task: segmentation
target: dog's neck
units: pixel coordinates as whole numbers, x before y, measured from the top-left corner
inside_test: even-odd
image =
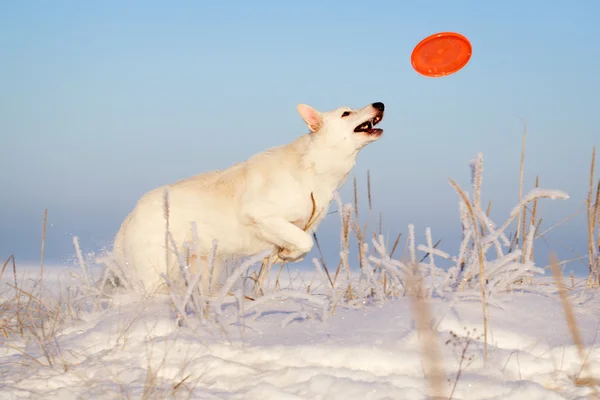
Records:
[[[355,160],[359,150],[357,149],[349,149],[339,145],[335,146],[324,141],[312,135],[311,134],[306,153],[303,156],[302,162],[305,168],[312,170],[319,185],[326,187],[332,191],[338,190],[341,185],[346,181],[347,177],[355,164]]]

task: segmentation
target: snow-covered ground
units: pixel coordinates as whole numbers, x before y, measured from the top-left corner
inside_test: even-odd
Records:
[[[565,277],[566,296],[558,296],[557,283],[533,261],[534,224],[523,230],[519,247],[503,233],[527,204],[542,199],[565,199],[566,193],[534,189],[513,210],[504,224],[491,222],[479,205],[481,157],[473,164],[473,202],[459,187],[462,244],[452,255],[433,244],[431,232],[426,230],[426,245],[417,245],[412,225],[400,255],[393,256],[396,247],[377,234],[360,230],[361,223],[352,222],[352,208],[338,200],[340,224],[340,266],[327,268],[317,260],[298,271],[294,265],[266,274],[261,293],[255,289],[257,264],[238,264],[221,276],[228,277],[216,298],[205,297],[195,276],[188,277],[189,289],[171,291],[169,295],[142,296],[130,290],[106,295],[90,285],[103,271],[95,267],[83,268],[90,259],[79,254],[79,267],[45,267],[42,281],[39,267],[8,263],[0,275],[0,399],[149,399],[162,398],[287,400],[296,399],[424,399],[428,398],[541,400],[590,398],[600,392],[600,290],[587,287],[585,280]],[[352,230],[362,241],[360,259],[348,260],[348,238]],[[126,285],[131,282],[125,271],[114,270]],[[573,309],[575,323],[567,323],[568,309]]]
[[[209,319],[202,323],[178,324],[168,296],[147,299],[125,294],[116,296],[108,303],[82,307],[70,317],[55,323],[59,328],[47,338],[21,337],[17,332],[5,333],[0,350],[0,390],[3,399],[35,398],[40,399],[190,398],[215,399],[427,399],[429,381],[425,377],[423,352],[409,297],[372,304],[337,307],[334,314],[324,317],[319,305],[299,299],[275,299],[256,306],[247,301],[239,308],[233,298],[224,301],[219,322]],[[600,377],[600,351],[597,338],[600,321],[600,296],[578,281],[571,295],[579,328],[586,347],[588,370],[581,372],[581,362],[566,324],[561,303],[552,280],[541,278],[521,289],[496,295],[489,299],[488,358],[484,363],[482,310],[480,301],[449,297],[429,299],[434,327],[443,359],[444,390],[447,397],[456,383],[453,399],[569,399],[584,398],[591,393],[590,387],[576,384],[576,378]],[[281,285],[297,290],[319,281],[319,274],[291,269],[282,275]],[[69,269],[45,267],[45,285],[57,296],[69,282]],[[18,267],[19,276],[35,277],[40,269]],[[3,286],[15,279],[11,274],[4,273]],[[52,303],[57,299],[48,293],[44,302]],[[78,307],[75,299],[66,309]]]

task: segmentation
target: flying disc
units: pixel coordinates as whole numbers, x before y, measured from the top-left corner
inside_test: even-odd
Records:
[[[463,68],[471,58],[472,50],[471,42],[464,36],[454,32],[443,32],[430,35],[417,44],[411,55],[411,63],[414,69],[419,73],[428,77],[440,77],[452,74]]]

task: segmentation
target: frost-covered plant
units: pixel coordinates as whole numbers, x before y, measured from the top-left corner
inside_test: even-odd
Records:
[[[505,232],[512,222],[519,217],[523,209],[529,204],[543,198],[556,199],[568,199],[568,194],[558,190],[547,190],[536,188],[532,190],[513,208],[505,222],[498,227],[486,214],[481,207],[480,199],[483,164],[483,157],[481,153],[472,164],[472,178],[474,194],[474,201],[470,200],[467,194],[455,183],[451,180],[452,184],[460,196],[459,207],[460,217],[463,229],[462,240],[457,257],[449,257],[455,265],[448,269],[444,290],[455,289],[475,288],[483,277],[487,291],[491,293],[495,291],[508,289],[517,282],[521,282],[537,273],[544,273],[543,269],[535,266],[532,255],[535,227],[532,222],[523,241],[522,248],[512,248]],[[429,247],[419,246],[420,250],[430,252]],[[493,247],[495,254],[489,254]]]
[[[167,230],[165,238],[173,255],[178,261],[184,284],[183,289],[173,283],[165,275],[164,280],[171,289],[169,294],[178,318],[185,322],[192,313],[205,322],[210,317],[219,320],[224,307],[234,305],[240,313],[242,304],[250,298],[248,284],[260,285],[260,293],[254,290],[251,313],[256,317],[261,315],[270,302],[288,299],[322,311],[321,319],[341,305],[357,307],[411,294],[407,278],[415,278],[412,266],[417,266],[424,297],[477,296],[476,289],[484,299],[499,291],[510,289],[515,283],[522,283],[537,273],[544,273],[543,269],[535,266],[532,255],[535,230],[533,219],[520,244],[511,243],[505,232],[527,205],[542,198],[566,199],[568,194],[555,190],[533,189],[515,206],[504,223],[497,225],[481,207],[481,191],[483,176],[483,157],[480,153],[471,164],[472,193],[471,197],[450,178],[450,182],[459,195],[458,209],[462,228],[462,240],[454,256],[442,250],[433,242],[431,228],[425,228],[425,244],[415,244],[415,225],[409,225],[405,253],[402,257],[394,256],[396,244],[389,249],[381,232],[369,236],[358,220],[357,204],[343,204],[338,194],[334,196],[339,213],[341,226],[339,261],[336,271],[329,271],[322,259],[313,258],[316,280],[320,280],[319,291],[310,286],[303,291],[280,287],[278,281],[274,287],[263,286],[264,270],[270,270],[270,266],[262,265],[260,274],[248,272],[268,256],[266,252],[245,260],[238,260],[227,274],[228,278],[215,298],[209,298],[206,291],[217,243],[207,263],[190,268],[189,259],[184,256],[194,244],[187,244],[179,249]],[[356,237],[358,246],[358,265],[351,265],[349,254],[351,233]],[[116,271],[113,264],[107,263],[118,279],[133,288],[135,284],[126,271]],[[435,262],[439,257],[451,262],[450,268],[441,268]],[[290,318],[312,316],[303,309]],[[197,236],[196,227],[192,226],[193,236]],[[199,272],[192,275],[194,269]]]
[[[526,206],[543,198],[556,199],[565,199],[569,196],[561,191],[536,188],[532,190],[513,208],[505,222],[497,226],[481,207],[481,191],[483,176],[483,155],[479,154],[471,164],[473,199],[450,178],[450,182],[459,195],[459,215],[462,226],[462,239],[455,256],[436,247],[433,243],[430,227],[425,230],[426,244],[415,245],[415,229],[412,224],[408,226],[407,248],[408,254],[402,260],[392,257],[381,234],[374,236],[371,241],[373,250],[369,252],[369,245],[359,239],[366,235],[361,231],[357,237],[362,248],[358,284],[353,287],[352,296],[346,295],[347,304],[363,304],[367,301],[381,301],[386,298],[406,295],[406,276],[412,272],[408,265],[418,265],[427,295],[445,296],[451,293],[471,295],[473,290],[482,290],[482,295],[488,296],[498,291],[510,289],[516,283],[523,282],[537,273],[544,274],[544,269],[535,266],[532,255],[535,228],[533,219],[520,247],[514,247],[505,232]],[[343,221],[345,216],[351,215],[352,204],[343,205],[336,196]],[[436,256],[453,262],[447,270],[436,266]],[[341,253],[343,264],[348,264],[347,242],[342,240],[343,247]],[[352,230],[360,229],[358,221],[350,224]],[[417,250],[425,254],[421,261],[417,260]],[[345,283],[337,289],[346,291]]]

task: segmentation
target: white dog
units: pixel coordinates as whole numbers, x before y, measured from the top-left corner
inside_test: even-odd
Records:
[[[164,274],[176,280],[179,273],[178,261],[170,244],[168,257],[165,238],[167,220],[165,214],[165,189],[168,189],[168,221],[169,231],[180,252],[186,243],[194,244],[192,257],[198,257],[205,262],[213,246],[213,240],[217,239],[216,268],[227,258],[250,256],[269,250],[281,260],[294,261],[302,259],[313,247],[312,235],[325,215],[335,192],[343,185],[355,163],[355,157],[364,146],[380,138],[383,131],[374,127],[383,119],[384,103],[376,102],[358,110],[342,108],[322,113],[304,104],[298,105],[297,110],[311,131],[288,144],[267,150],[224,170],[207,172],[173,184],[157,188],[143,195],[132,212],[126,217],[114,241],[113,256],[117,264],[129,272],[143,284],[145,290],[154,291],[164,283],[159,274]],[[196,224],[198,237],[194,240],[192,222]],[[213,274],[213,288],[216,280]]]

